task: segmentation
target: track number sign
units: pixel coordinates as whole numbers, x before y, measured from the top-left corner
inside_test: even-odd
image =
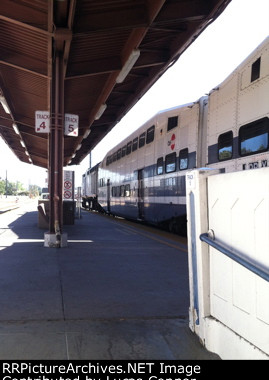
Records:
[[[47,111],[36,111],[35,114],[35,132],[38,133],[49,133],[50,131],[50,113]]]
[[[77,137],[78,135],[78,131],[79,117],[78,115],[70,114],[65,114],[65,135],[69,136],[73,136]]]
[[[38,133],[49,133],[50,131],[50,113],[47,111],[36,111],[35,114],[35,132]],[[78,135],[79,115],[69,114],[65,113],[65,125],[64,134],[68,136],[73,136],[77,137]]]

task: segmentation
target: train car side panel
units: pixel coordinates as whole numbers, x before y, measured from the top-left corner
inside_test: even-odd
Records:
[[[207,165],[213,168],[222,169],[229,172],[269,166],[269,109],[268,104],[269,82],[269,37],[217,88],[212,91],[209,98],[209,108],[207,128],[208,142],[207,140],[208,150],[208,158]]]

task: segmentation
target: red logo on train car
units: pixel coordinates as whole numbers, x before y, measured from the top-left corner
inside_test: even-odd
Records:
[[[175,141],[176,137],[175,134],[172,134],[171,138],[172,139],[168,140],[168,146],[172,147],[171,148],[171,150],[174,150],[175,148]]]

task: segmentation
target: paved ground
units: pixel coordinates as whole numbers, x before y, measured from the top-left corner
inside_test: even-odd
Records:
[[[114,219],[82,211],[82,218],[76,221],[75,226],[65,226],[69,242],[68,247],[59,249],[43,247],[43,230],[37,228],[37,203],[29,203],[27,207],[0,214],[0,359],[146,359],[218,359],[218,357],[206,351],[188,328],[188,311],[189,301],[187,256],[185,244],[178,239],[160,234]]]

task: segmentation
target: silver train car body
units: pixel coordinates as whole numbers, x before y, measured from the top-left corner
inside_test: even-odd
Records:
[[[98,170],[99,164],[98,164],[93,167],[87,170],[87,171],[82,177],[82,185],[81,189],[82,201],[82,207],[92,209],[97,209],[98,191]]]
[[[197,102],[184,105],[160,112],[148,121],[127,138],[108,152],[103,161],[84,175],[84,184],[87,180],[87,176],[93,176],[98,189],[96,198],[101,209],[109,213],[158,225],[167,225],[171,231],[179,232],[186,229],[186,202],[185,179],[186,171],[193,168],[206,167],[214,168],[229,172],[269,166],[269,37],[234,71],[234,72],[207,96],[200,98]]]

